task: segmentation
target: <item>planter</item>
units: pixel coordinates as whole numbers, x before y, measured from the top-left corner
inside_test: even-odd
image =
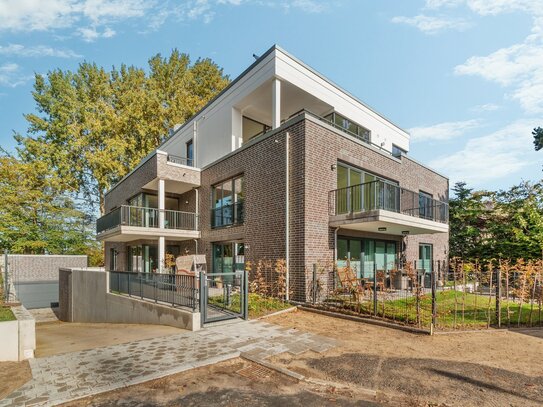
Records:
[[[0,361],[20,361],[33,358],[36,346],[35,325],[35,321],[31,314],[22,306],[17,306],[12,308],[12,312],[14,313],[16,320],[0,322]]]

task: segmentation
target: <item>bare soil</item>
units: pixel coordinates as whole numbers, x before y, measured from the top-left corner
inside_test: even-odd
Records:
[[[280,407],[289,406],[328,406],[332,404],[340,406],[378,406],[375,402],[365,400],[350,391],[342,391],[332,387],[314,386],[295,380],[242,359],[235,359],[206,367],[200,368],[137,385],[64,404],[63,406],[77,407],[88,406],[100,407],[111,406],[199,406],[275,406]],[[250,371],[258,370],[260,374],[252,376],[239,371],[246,368]],[[263,376],[262,370],[267,371]]]
[[[0,400],[20,387],[33,377],[32,376],[30,367],[27,361],[22,362],[0,362]]]
[[[484,331],[428,336],[301,311],[292,313],[270,317],[267,322],[335,338],[341,342],[340,346],[324,354],[307,353],[300,356],[285,354],[275,357],[272,361],[301,374],[330,382],[340,383],[355,389],[362,387],[378,391],[383,402],[394,404],[464,406],[543,405],[543,366],[540,361],[543,350],[543,330],[538,329],[517,331]]]

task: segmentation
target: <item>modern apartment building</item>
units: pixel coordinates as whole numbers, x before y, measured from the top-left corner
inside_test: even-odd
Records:
[[[277,46],[273,46],[189,121],[173,131],[172,135],[108,192],[105,199],[106,214],[97,222],[97,238],[105,243],[106,270],[163,272],[167,254],[205,254],[208,271],[225,272],[242,269],[247,261],[286,259],[290,283],[295,299],[307,298],[311,266],[316,262],[351,260],[361,277],[376,269],[391,269],[406,261],[417,261],[419,268],[430,270],[433,260],[446,259],[448,252],[448,178],[409,158],[410,145],[408,133],[320,74]]]

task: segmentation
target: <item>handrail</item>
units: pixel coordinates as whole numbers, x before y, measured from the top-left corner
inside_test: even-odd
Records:
[[[193,167],[194,165],[194,160],[190,158],[172,155],[168,153],[167,157],[167,161],[176,164],[187,165],[185,166]]]
[[[164,228],[168,229],[187,230],[198,230],[198,216],[196,213],[171,210],[160,210],[156,208],[143,207],[139,206],[121,205],[98,219],[96,226],[96,232],[100,233],[119,226],[130,226],[152,228],[159,228],[159,213],[164,212]]]
[[[118,271],[109,271],[110,279],[109,289],[111,293],[125,295],[151,301],[171,304],[172,307],[179,306],[190,308],[193,312],[198,309],[199,285],[197,276],[174,274],[131,272]]]
[[[431,198],[418,192],[412,191],[394,184],[380,180],[377,180],[330,191],[329,195],[330,215],[348,214],[366,212],[374,210],[385,210],[400,213],[411,216],[448,224],[449,206],[447,203]]]

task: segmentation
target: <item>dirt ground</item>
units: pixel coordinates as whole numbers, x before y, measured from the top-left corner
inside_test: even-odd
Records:
[[[65,323],[57,321],[45,323],[36,324],[37,348],[35,353],[36,357],[44,357],[59,354],[84,350],[156,337],[181,333],[186,331],[173,327],[156,325],[116,324]]]
[[[333,405],[344,406],[378,406],[375,402],[369,401],[351,391],[342,391],[333,387],[310,385],[277,373],[245,360],[235,359],[206,367],[200,368],[137,385],[72,402],[62,405],[72,407],[95,406],[93,407],[120,406],[233,406],[237,405],[254,406],[301,407],[309,406],[316,407]]]
[[[30,380],[32,376],[30,367],[27,361],[22,362],[0,362],[0,400]]]
[[[340,346],[322,355],[306,353],[300,356],[282,355],[275,357],[272,361],[304,375],[349,386],[353,389],[362,387],[377,390],[383,399],[395,404],[399,395],[405,402],[413,405],[482,406],[521,405],[543,405],[543,365],[540,360],[543,353],[543,330],[503,331],[487,331],[436,335],[432,336],[415,334],[368,324],[324,316],[310,312],[298,311],[294,313],[269,317],[268,322],[336,338],[342,342]]]

